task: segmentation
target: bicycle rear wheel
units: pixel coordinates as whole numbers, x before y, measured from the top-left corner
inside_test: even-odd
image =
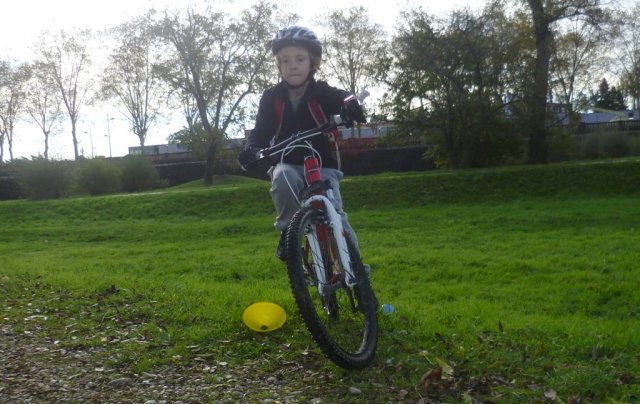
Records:
[[[335,252],[335,240],[322,210],[314,208],[302,208],[294,215],[287,230],[288,272],[291,287],[301,315],[312,336],[325,355],[336,364],[346,369],[361,368],[370,363],[375,354],[378,335],[377,308],[376,299],[358,252],[352,240],[347,238],[350,259],[356,275],[356,284],[352,287],[346,287],[343,275],[335,268],[339,257]],[[326,283],[321,287],[313,265],[321,262],[325,269]],[[322,256],[314,256],[310,247],[314,237],[317,239],[322,251]]]

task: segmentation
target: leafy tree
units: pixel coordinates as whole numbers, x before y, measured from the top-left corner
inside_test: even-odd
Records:
[[[528,120],[529,154],[528,158],[530,163],[538,164],[547,162],[547,121],[546,117],[547,97],[549,90],[550,64],[554,40],[554,33],[553,26],[561,20],[582,20],[592,25],[596,26],[602,23],[606,16],[599,0],[526,0],[531,14],[531,25],[533,37],[535,41],[535,67],[531,86],[526,97]]]
[[[622,91],[613,86],[609,87],[607,80],[603,78],[599,86],[599,90],[594,97],[594,107],[615,111],[627,110]]]
[[[14,159],[13,152],[14,132],[15,126],[24,105],[25,92],[24,89],[25,84],[29,77],[29,70],[25,64],[13,65],[8,62],[0,62],[0,162],[2,162],[4,153],[3,146],[4,142],[7,142],[10,160]]]
[[[161,86],[162,82],[152,69],[152,65],[159,57],[151,33],[151,22],[152,15],[148,14],[134,19],[118,26],[112,32],[116,37],[118,45],[109,58],[109,64],[102,74],[102,93],[105,98],[115,98],[120,106],[124,109],[123,114],[127,119],[133,133],[138,137],[140,146],[144,147],[147,134],[150,126],[156,119],[159,114],[164,89]]]
[[[46,161],[49,157],[49,138],[55,131],[57,125],[61,122],[63,115],[61,102],[59,97],[56,97],[58,89],[51,76],[47,74],[47,69],[42,63],[36,62],[31,67],[32,76],[27,84],[25,109],[31,118],[38,126],[42,132],[44,139],[44,152],[43,156]]]
[[[454,168],[493,165],[503,161],[516,152],[518,139],[508,133],[509,121],[503,118],[505,92],[504,67],[508,64],[504,56],[510,54],[501,47],[494,34],[499,27],[494,9],[480,17],[475,17],[468,10],[456,11],[446,20],[439,20],[419,10],[411,11],[404,15],[408,22],[401,27],[392,47],[397,61],[389,83],[395,97],[396,117],[402,122],[401,129],[406,132],[421,133],[430,138],[430,142],[435,144],[432,154],[441,163]]]
[[[159,25],[157,33],[171,46],[167,50],[168,59],[157,67],[158,71],[171,87],[193,98],[197,107],[199,120],[207,137],[207,145],[205,183],[211,184],[214,162],[224,139],[228,137],[230,130],[243,121],[245,112],[244,105],[245,98],[266,87],[266,79],[271,69],[269,48],[266,46],[276,28],[272,21],[272,16],[277,7],[268,3],[260,2],[236,17],[220,12],[214,12],[209,8],[203,13],[196,12],[193,8],[189,8],[183,19],[177,14],[171,15],[167,13]]]
[[[170,135],[168,139],[170,143],[174,143],[179,145],[185,149],[191,151],[198,159],[202,160],[206,159],[208,147],[208,137],[201,123],[197,122],[181,130]]]
[[[49,33],[43,33],[39,47],[40,62],[45,68],[47,73],[56,84],[61,98],[68,114],[70,120],[75,160],[79,158],[76,128],[81,107],[84,105],[91,83],[89,76],[90,59],[87,47],[87,43],[90,33],[87,29],[69,34],[65,29],[53,34]]]

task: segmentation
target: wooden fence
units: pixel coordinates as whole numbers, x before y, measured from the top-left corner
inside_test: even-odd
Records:
[[[615,121],[599,123],[582,123],[579,125],[577,133],[582,134],[598,132],[613,132],[617,131],[628,132],[640,132],[640,120],[621,120],[619,121]]]

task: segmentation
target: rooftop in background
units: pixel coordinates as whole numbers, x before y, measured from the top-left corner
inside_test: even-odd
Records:
[[[631,111],[632,110],[618,111],[597,110],[597,111],[590,112],[581,114],[581,123],[589,124],[604,123],[619,121],[624,120],[636,120],[640,119],[640,115],[637,110]]]

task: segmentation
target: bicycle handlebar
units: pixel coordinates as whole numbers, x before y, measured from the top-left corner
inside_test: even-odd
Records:
[[[345,120],[341,115],[333,115],[329,117],[329,122],[312,129],[295,133],[288,138],[272,146],[258,150],[256,162],[276,155],[284,150],[287,146],[319,135],[328,133],[339,127],[347,127],[353,122],[349,120]]]

